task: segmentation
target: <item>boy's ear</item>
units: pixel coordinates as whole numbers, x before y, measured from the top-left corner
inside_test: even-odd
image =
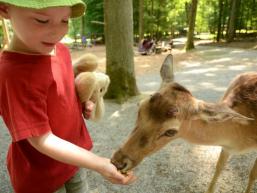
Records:
[[[9,19],[9,15],[8,8],[9,10],[9,5],[2,3],[0,3],[0,16],[1,16],[6,19]]]

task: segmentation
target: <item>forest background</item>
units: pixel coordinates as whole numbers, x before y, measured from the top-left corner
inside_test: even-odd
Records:
[[[158,42],[169,43],[175,38],[183,36],[187,38],[184,50],[189,51],[194,48],[194,41],[197,39],[210,39],[216,42],[221,42],[230,43],[236,41],[256,41],[257,37],[257,0],[84,0],[87,5],[87,10],[84,16],[70,21],[69,26],[69,34],[63,39],[72,49],[82,45],[89,46],[100,44],[105,44],[106,48],[106,73],[110,76],[111,82],[106,97],[122,102],[126,100],[130,97],[139,94],[136,83],[134,68],[134,48],[144,39],[152,40],[157,44]],[[0,30],[0,37],[3,37],[3,32]]]
[[[178,36],[185,36],[189,27],[190,15],[190,11],[193,4],[197,4],[197,11],[195,23],[195,34],[199,35],[203,33],[206,35],[200,38],[212,38],[218,41],[224,40],[231,41],[237,40],[239,38],[252,37],[256,37],[257,29],[257,4],[256,0],[173,0],[133,0],[133,18],[134,40],[138,43],[140,35],[149,36],[158,40],[167,39]],[[72,21],[71,26],[70,35],[75,38],[76,35],[80,34],[91,38],[104,36],[104,0],[84,0],[87,5],[87,11],[84,17]],[[228,33],[232,30],[232,34]],[[232,37],[228,37],[229,34]]]

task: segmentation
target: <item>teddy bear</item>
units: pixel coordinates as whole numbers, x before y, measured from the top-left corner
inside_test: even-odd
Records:
[[[96,121],[97,121],[103,116],[104,112],[104,102],[103,97],[107,91],[110,81],[109,76],[105,74],[100,72],[96,72],[96,71],[98,64],[97,58],[95,55],[91,54],[85,54],[74,62],[73,67],[75,79],[75,86],[82,105],[85,105],[88,100],[89,100],[95,103],[95,106],[90,118],[91,120]],[[85,112],[83,112],[84,118],[85,116]]]

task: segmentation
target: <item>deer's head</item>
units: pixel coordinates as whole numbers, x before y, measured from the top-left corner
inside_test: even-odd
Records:
[[[114,165],[122,172],[125,173],[136,166],[147,156],[157,151],[171,141],[181,136],[181,128],[186,127],[190,127],[191,120],[201,119],[207,123],[213,121],[220,122],[235,118],[239,120],[248,118],[241,115],[234,111],[224,104],[218,104],[206,103],[197,99],[192,96],[191,92],[179,84],[169,81],[167,81],[155,94],[145,99],[140,103],[137,117],[136,126],[122,147],[117,151],[116,151],[111,160]]]
[[[124,172],[134,167],[140,163],[143,159],[143,158],[152,153],[157,151],[169,142],[177,138],[179,133],[179,129],[181,125],[181,120],[182,116],[187,116],[187,112],[184,111],[183,107],[194,103],[188,101],[192,99],[191,93],[184,88],[178,84],[174,83],[168,84],[150,97],[142,101],[139,106],[138,114],[137,118],[136,125],[125,144],[114,155],[112,159],[113,164],[115,164],[117,168]],[[183,101],[187,101],[187,103],[183,103]]]

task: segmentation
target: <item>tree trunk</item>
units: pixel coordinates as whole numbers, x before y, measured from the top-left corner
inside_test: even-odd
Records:
[[[221,24],[222,26],[223,11],[223,0],[219,0],[219,12],[218,21],[217,34],[216,41],[219,42],[221,38],[221,32],[222,28]]]
[[[229,20],[227,34],[227,42],[232,42],[234,40],[235,34],[235,30],[236,16],[237,0],[231,0],[231,6]]]
[[[144,0],[139,0],[139,44],[140,42],[144,37]]]
[[[192,0],[190,12],[189,23],[189,27],[187,35],[187,40],[185,49],[188,51],[189,50],[194,49],[194,32],[195,24],[197,9],[198,0]]]
[[[228,21],[227,20],[228,14],[227,12],[229,8],[228,7],[228,0],[222,0],[224,1],[223,12],[221,30],[221,37],[224,38],[225,36],[224,32],[227,31],[227,25]]]
[[[86,30],[85,27],[86,29],[85,21],[86,23],[85,16],[82,16],[81,19],[81,36],[85,36],[86,34]]]
[[[129,98],[130,96],[134,96],[138,94],[138,90],[136,84],[134,65],[133,40],[133,15],[132,0],[104,0],[105,16],[105,26],[106,48],[106,57],[107,61],[106,72],[110,77],[111,83],[107,93],[106,98],[116,99],[117,101],[122,102]]]

